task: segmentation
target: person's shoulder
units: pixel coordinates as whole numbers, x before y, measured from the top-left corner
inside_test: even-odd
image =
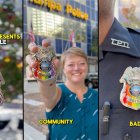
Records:
[[[57,86],[61,88],[64,87],[64,83],[61,83],[57,84]]]
[[[128,31],[136,47],[138,51],[139,53],[140,51],[140,44],[139,46],[140,42],[140,30],[138,29],[127,28]]]
[[[97,105],[98,105],[98,99],[99,95],[97,90],[90,88],[89,87],[88,92],[87,96],[86,96],[88,100],[90,100],[91,105],[93,103],[95,103]],[[97,107],[98,106],[96,106],[96,107]]]
[[[135,34],[140,35],[140,29],[135,29],[127,27],[127,28],[130,33],[134,33]]]
[[[69,95],[70,93],[71,95],[71,92],[66,86],[64,83],[60,83],[56,85],[60,88],[63,98],[64,97],[65,97]]]
[[[136,46],[139,46],[140,43],[140,29],[137,29],[127,28],[129,33],[133,40]],[[140,48],[140,47],[139,47],[139,48]]]
[[[62,94],[64,94],[66,90],[64,83],[59,83],[58,85],[57,83],[57,88],[58,86],[61,90]]]
[[[98,96],[98,91],[92,88],[88,88],[88,92],[92,93],[93,95]]]

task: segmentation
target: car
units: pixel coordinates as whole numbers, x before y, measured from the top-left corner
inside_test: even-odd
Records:
[[[88,73],[86,78],[85,81],[86,86],[93,88],[98,88],[98,73],[96,72],[92,73]]]

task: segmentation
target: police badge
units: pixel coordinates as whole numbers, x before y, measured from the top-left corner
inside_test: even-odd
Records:
[[[53,59],[57,57],[56,56],[54,51],[52,47],[52,46],[45,47],[41,46],[38,45],[38,53],[37,51],[34,55],[33,53],[33,57],[36,61],[36,65],[37,64],[36,68],[32,68],[33,74],[36,79],[42,81],[52,80],[52,81],[56,80],[56,78],[57,72],[53,62]],[[35,37],[32,31],[29,34],[30,42],[34,43],[35,41]]]
[[[36,63],[37,65],[35,69],[33,69],[33,74],[36,79],[40,80],[45,81],[49,79],[55,79],[56,77],[56,71],[55,67],[53,63],[53,59],[56,57],[53,49],[51,46],[45,47],[47,48],[40,46],[39,47],[39,48],[38,52],[33,55],[34,59],[35,57]]]
[[[128,67],[125,71],[120,80],[120,83],[123,83],[123,88],[120,94],[120,100],[123,105],[134,110],[140,110],[140,67],[136,67],[132,68],[133,67]]]
[[[4,101],[4,99],[1,87],[1,85],[5,84],[4,78],[3,77],[0,71],[0,106]]]

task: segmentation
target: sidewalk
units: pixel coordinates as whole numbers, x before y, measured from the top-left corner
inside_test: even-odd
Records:
[[[26,78],[24,80],[24,92],[26,93],[30,93],[28,94],[33,93],[38,93],[39,91],[38,86],[36,81],[32,82],[28,82]]]
[[[33,129],[35,128],[31,126],[26,123],[24,123],[24,140],[46,140],[46,136],[44,135],[40,132],[35,129]]]
[[[36,82],[26,82],[24,85],[24,89],[25,93],[24,98],[24,137],[25,135],[24,140],[46,140],[46,136],[48,133],[48,129],[46,125],[41,125],[37,122],[41,119],[46,119],[45,114],[45,108],[43,102],[41,100],[38,88],[36,87],[38,87]]]

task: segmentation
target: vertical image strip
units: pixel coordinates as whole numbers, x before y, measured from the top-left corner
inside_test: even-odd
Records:
[[[98,140],[98,0],[47,0],[49,1],[24,0],[24,59],[24,112],[24,139],[29,140],[31,139],[36,140],[40,139],[43,140],[74,140],[78,139],[89,140]]]
[[[136,140],[140,135],[139,130],[140,132],[140,117],[139,119],[140,111],[140,30],[140,1],[136,0],[99,0],[99,94],[100,92],[99,99],[99,140],[125,140],[127,139],[132,140]]]
[[[18,0],[1,0],[0,3],[0,139],[4,140],[8,139],[13,140],[22,140],[23,138],[23,93],[22,84],[23,86],[22,77],[22,70],[23,66],[22,59],[22,54],[23,50],[22,41],[22,1]]]

